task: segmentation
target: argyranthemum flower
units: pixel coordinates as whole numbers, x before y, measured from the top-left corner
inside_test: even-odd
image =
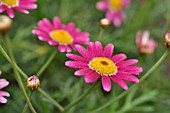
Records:
[[[52,23],[46,18],[43,19],[38,22],[38,27],[35,28],[32,32],[33,34],[38,35],[38,37],[41,41],[45,41],[49,43],[50,45],[54,46],[58,46],[58,50],[61,52],[71,52],[72,49],[70,48],[74,48],[75,44],[87,44],[89,41],[89,34],[86,32],[81,32],[80,29],[76,29],[74,23],[70,23],[66,25],[61,24],[60,19],[58,17],[54,17],[53,19],[53,23]]]
[[[138,46],[138,49],[139,53],[144,54],[150,54],[154,52],[157,48],[158,47],[158,43],[153,40],[154,39],[149,39],[150,32],[148,31],[144,31],[143,33],[139,31],[138,33],[137,31],[136,38],[136,42]]]
[[[36,9],[37,7],[38,6],[34,3],[38,0],[0,0],[0,13],[5,12],[3,11],[7,11],[8,15],[12,18],[13,18],[15,17],[14,10],[18,10],[16,11],[24,13],[26,14],[30,14],[28,13],[30,12],[25,9]]]
[[[9,82],[5,79],[0,79],[0,103],[6,103],[7,101],[8,100],[4,97],[9,97],[11,95],[9,93],[1,90],[3,88],[9,85]],[[2,73],[0,69],[0,75]]]
[[[129,6],[130,2],[130,0],[102,0],[100,1],[96,4],[96,8],[101,11],[106,11],[106,18],[110,20],[115,26],[116,27],[120,27],[123,21],[124,22],[126,20],[126,16],[123,10]]]
[[[134,64],[138,62],[138,60],[136,59],[124,60],[126,59],[126,55],[124,54],[119,54],[112,56],[113,51],[114,47],[113,44],[108,44],[103,50],[102,45],[100,42],[90,42],[88,45],[88,49],[86,49],[80,45],[76,45],[76,50],[83,56],[79,56],[74,54],[66,54],[67,57],[72,59],[74,61],[68,61],[64,64],[67,66],[74,68],[78,68],[79,70],[74,73],[77,76],[84,76],[85,81],[86,83],[90,83],[94,82],[98,79],[101,78],[102,86],[105,91],[109,92],[111,89],[112,85],[111,80],[112,80],[124,89],[127,90],[128,88],[127,84],[124,81],[139,83],[139,79],[134,75],[139,75],[140,72],[142,72],[142,68],[139,66],[132,66],[132,64]]]

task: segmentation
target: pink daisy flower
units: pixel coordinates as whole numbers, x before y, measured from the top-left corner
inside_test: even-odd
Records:
[[[96,8],[101,11],[106,11],[106,18],[110,20],[115,26],[116,27],[120,27],[123,21],[124,22],[126,20],[126,16],[124,12],[122,11],[129,6],[130,2],[130,0],[101,0],[103,1],[99,1],[96,5]]]
[[[144,54],[150,54],[154,52],[157,48],[158,47],[158,43],[153,40],[154,39],[149,39],[150,32],[148,31],[144,31],[142,35],[142,32],[138,31],[140,32],[137,32],[136,37],[136,42],[138,46],[138,49],[139,53]]]
[[[113,51],[114,47],[113,44],[108,44],[103,50],[102,45],[100,42],[91,42],[88,44],[88,48],[87,50],[83,47],[79,45],[77,45],[75,46],[77,51],[82,55],[80,56],[73,54],[66,54],[67,57],[72,59],[74,61],[68,61],[64,64],[72,68],[78,68],[79,70],[74,73],[77,76],[84,76],[84,79],[86,83],[92,83],[94,82],[101,77],[102,86],[105,91],[109,92],[111,89],[112,85],[111,80],[113,80],[113,81],[124,89],[127,90],[128,88],[127,84],[124,81],[139,83],[139,79],[134,75],[139,75],[140,72],[142,72],[142,68],[139,66],[132,66],[132,64],[134,64],[138,62],[138,60],[136,59],[124,60],[126,59],[126,55],[124,54],[118,54],[114,56],[112,56]]]
[[[86,32],[81,32],[80,29],[76,29],[74,23],[70,23],[66,25],[61,24],[60,19],[58,17],[54,17],[53,19],[53,23],[52,23],[47,19],[45,18],[39,21],[38,23],[38,27],[35,28],[32,32],[33,34],[38,35],[38,37],[41,41],[45,41],[49,43],[52,46],[58,46],[58,50],[61,52],[70,52],[73,50],[70,48],[74,48],[75,44],[88,44],[89,40],[89,34]]]
[[[9,97],[11,95],[9,93],[1,90],[3,88],[9,85],[9,82],[5,79],[0,79],[0,103],[6,103],[7,101],[8,100],[4,97]],[[2,73],[0,70],[0,75]]]
[[[29,14],[29,11],[25,10],[26,9],[36,9],[37,7],[38,6],[34,3],[38,0],[0,0],[0,13],[5,12],[3,11],[7,11],[8,15],[12,18],[16,17],[15,16],[14,11],[12,10],[16,10],[23,13],[28,14]]]

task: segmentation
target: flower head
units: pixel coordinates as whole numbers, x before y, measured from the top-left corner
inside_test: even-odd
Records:
[[[120,27],[123,21],[124,22],[126,20],[126,16],[124,12],[122,11],[129,6],[130,2],[130,0],[101,0],[103,1],[99,1],[96,5],[96,8],[101,11],[106,11],[106,18],[110,20],[115,26],[116,27]]]
[[[138,31],[140,32],[137,32],[136,37],[136,42],[138,46],[138,49],[139,53],[144,54],[150,54],[154,52],[157,48],[158,47],[158,43],[153,40],[154,39],[149,39],[149,35],[150,35],[149,31],[144,31],[142,35],[142,32]]]
[[[7,11],[8,15],[12,18],[13,18],[15,17],[14,10],[18,10],[16,11],[24,13],[26,14],[30,14],[28,13],[30,12],[25,9],[36,9],[37,7],[38,6],[34,3],[38,0],[0,0],[0,13],[6,11]]]
[[[8,16],[4,15],[0,15],[0,33],[6,32],[7,31],[11,28],[12,22],[12,21]]]
[[[136,59],[124,60],[126,59],[126,55],[124,54],[118,54],[114,56],[112,56],[113,51],[114,47],[112,44],[108,44],[103,50],[103,48],[101,43],[97,41],[98,42],[91,42],[88,44],[88,48],[87,50],[83,47],[79,45],[77,45],[75,46],[77,50],[81,55],[82,56],[80,56],[73,54],[66,54],[67,57],[72,59],[74,61],[68,61],[64,64],[72,68],[78,68],[79,70],[74,73],[77,76],[84,76],[85,81],[86,83],[90,83],[94,82],[101,77],[102,85],[103,89],[108,92],[110,91],[112,86],[111,84],[111,80],[112,80],[124,89],[127,90],[128,88],[127,84],[124,81],[139,83],[139,81],[137,77],[134,75],[139,75],[140,72],[142,72],[142,68],[138,66],[132,66],[132,64],[134,64],[138,62],[138,60]]]
[[[47,19],[45,18],[39,21],[38,23],[38,27],[33,30],[32,33],[36,35],[38,35],[38,37],[40,40],[48,42],[50,45],[54,46],[58,45],[58,50],[61,52],[71,52],[72,49],[70,48],[74,48],[75,44],[87,44],[89,41],[89,34],[86,32],[81,32],[80,29],[76,29],[74,23],[70,23],[67,25],[65,25],[61,24],[60,19],[58,17],[54,17],[53,19],[53,23],[52,23]]]
[[[170,46],[170,30],[166,33],[165,37],[164,42],[166,45],[168,49]]]
[[[34,75],[33,75],[28,78],[26,83],[27,87],[31,89],[31,90],[35,90],[36,89],[40,86],[40,82],[38,78]]]
[[[6,103],[7,101],[8,100],[4,97],[9,97],[11,95],[9,93],[1,90],[2,89],[10,84],[9,83],[6,79],[0,79],[0,99],[0,103]],[[2,72],[1,71],[0,69],[0,76]]]

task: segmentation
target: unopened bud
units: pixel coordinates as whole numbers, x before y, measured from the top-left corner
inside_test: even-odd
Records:
[[[170,30],[166,33],[164,41],[165,45],[166,43],[167,48],[170,48]]]
[[[101,27],[106,28],[110,25],[110,21],[106,18],[104,18],[100,20],[100,23]]]
[[[12,21],[8,16],[4,15],[0,15],[0,33],[6,32],[11,28],[12,22]]]
[[[31,90],[35,90],[36,89],[40,86],[40,82],[38,78],[34,75],[33,75],[29,77],[26,83],[27,87],[31,89]]]

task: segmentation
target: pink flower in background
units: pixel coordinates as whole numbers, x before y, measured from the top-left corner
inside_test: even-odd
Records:
[[[58,46],[58,50],[61,52],[70,52],[73,50],[70,48],[74,48],[75,44],[88,44],[89,42],[89,34],[86,32],[81,32],[80,29],[76,29],[74,23],[70,23],[66,25],[63,25],[58,17],[54,17],[53,19],[53,23],[52,24],[49,20],[45,18],[39,21],[38,23],[38,27],[35,28],[32,32],[33,34],[38,35],[38,37],[41,41],[45,41],[49,43],[50,45],[54,46]]]
[[[77,51],[82,55],[80,56],[73,54],[66,54],[67,57],[72,59],[74,61],[68,61],[64,64],[72,68],[78,68],[79,70],[74,73],[77,76],[84,76],[85,81],[86,83],[90,83],[94,82],[101,77],[102,85],[103,89],[108,92],[111,90],[112,85],[111,80],[112,80],[124,89],[127,90],[128,88],[127,84],[124,81],[124,80],[130,82],[139,83],[139,79],[134,75],[139,75],[140,72],[142,72],[142,68],[139,66],[132,66],[132,64],[135,64],[139,61],[136,59],[124,60],[126,59],[126,55],[124,54],[119,54],[112,56],[113,51],[114,47],[113,44],[108,44],[103,50],[102,44],[99,42],[90,42],[88,45],[88,49],[86,49],[83,47],[79,45],[77,45],[74,47],[78,50]]]
[[[4,97],[9,97],[11,95],[9,93],[1,90],[2,89],[10,84],[9,83],[6,79],[0,79],[0,99],[0,103],[6,103],[7,101],[8,100]],[[0,76],[2,72],[1,71],[0,69]]]
[[[130,2],[130,0],[101,0],[103,1],[99,1],[96,5],[96,8],[101,11],[106,11],[106,18],[110,20],[115,26],[116,27],[120,27],[123,21],[124,22],[126,20],[126,16],[124,12],[122,11],[129,6]]]
[[[153,40],[154,39],[149,39],[149,35],[150,35],[149,31],[144,31],[143,33],[139,31],[138,33],[137,31],[136,38],[136,42],[138,46],[138,49],[139,53],[144,54],[150,54],[154,52],[157,48],[158,47],[158,43]]]
[[[24,13],[26,14],[30,14],[28,13],[30,12],[24,9],[36,9],[37,7],[38,6],[34,3],[38,0],[0,0],[0,13],[5,12],[3,11],[7,11],[8,15],[12,18],[16,17],[15,16],[14,10],[18,10],[16,11]]]

